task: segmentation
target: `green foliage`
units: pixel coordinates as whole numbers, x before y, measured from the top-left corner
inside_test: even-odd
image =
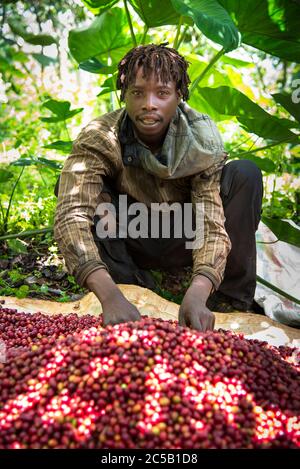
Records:
[[[262,220],[271,230],[277,236],[278,240],[283,241],[296,246],[300,248],[300,230],[291,225],[288,221],[276,219],[269,218],[263,215]]]
[[[13,174],[9,171],[5,169],[0,169],[0,183],[4,183],[8,181],[13,178]]]
[[[239,122],[245,127],[248,132],[254,133],[259,136],[268,139],[280,142],[291,141],[299,141],[299,137],[283,125],[281,119],[268,113],[241,92],[233,88],[223,86],[218,88],[210,88],[202,87],[199,91],[202,97],[220,114],[228,116],[236,117]]]
[[[70,31],[68,40],[70,51],[75,60],[80,63],[92,58],[96,58],[101,63],[109,66],[118,62],[133,45],[130,35],[127,34],[128,28],[127,18],[124,10],[117,8],[113,8],[99,16],[87,27],[76,29]],[[113,23],[113,29],[111,26]]]
[[[119,1],[117,0],[82,0],[84,4],[90,11],[96,15],[101,15],[99,14],[103,13],[114,5]]]
[[[91,73],[102,74],[106,75],[104,74],[112,73],[115,69],[116,68],[112,66],[108,66],[100,62],[97,58],[93,57],[89,58],[89,59],[79,63],[79,67],[83,70],[87,71]]]
[[[26,29],[20,20],[12,19],[8,19],[8,23],[13,33],[17,35],[22,37],[24,40],[30,44],[36,45],[47,46],[53,44],[55,44],[57,41],[54,37],[47,34],[36,34],[28,33]]]
[[[57,60],[52,58],[53,57],[46,56],[45,54],[37,53],[32,53],[32,56],[43,66],[47,66],[53,64],[57,62]]]
[[[163,4],[163,8],[161,8],[162,4],[160,0],[129,0],[132,6],[139,16],[142,21],[148,28],[157,27],[165,25],[176,25],[178,24],[181,13],[177,11],[172,0],[166,0]]]
[[[59,122],[64,121],[72,117],[81,112],[82,112],[83,108],[76,109],[72,110],[70,110],[71,103],[67,101],[60,101],[52,99],[50,99],[43,103],[43,107],[44,107],[51,111],[54,115],[53,117],[41,117],[42,122]]]
[[[219,44],[221,44],[226,52],[230,51],[238,47],[240,43],[240,36],[239,32],[227,11],[223,8],[217,0],[171,0],[174,7],[181,15],[185,15],[191,17],[199,29],[210,39]]]
[[[55,149],[67,154],[70,153],[70,152],[72,148],[72,141],[63,141],[59,140],[43,146],[43,148],[50,149]]]
[[[288,0],[245,0],[241,3],[234,0],[219,0],[219,2],[229,13],[234,20],[238,28],[242,35],[242,41],[251,46],[273,55],[289,61],[299,62],[300,58],[300,40],[299,17],[299,3]]]
[[[27,253],[27,244],[23,241],[19,239],[10,239],[6,241],[10,251],[16,254]]]
[[[292,95],[290,95],[286,93],[276,93],[272,95],[276,102],[282,105],[298,122],[300,125],[300,109],[299,102],[293,102]]]

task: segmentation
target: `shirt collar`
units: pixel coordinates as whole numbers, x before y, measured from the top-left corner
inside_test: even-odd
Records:
[[[140,139],[136,133],[133,125],[131,120],[126,111],[120,125],[119,138],[123,149],[122,153],[123,163],[128,166],[129,165],[139,167],[143,167],[139,161],[139,155],[140,151],[145,149],[151,153],[151,151],[147,145],[143,142]],[[161,153],[161,149],[154,155],[161,164],[166,164],[165,159]]]

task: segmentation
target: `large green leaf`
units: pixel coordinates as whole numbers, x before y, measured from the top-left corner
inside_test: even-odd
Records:
[[[46,46],[53,45],[51,44],[57,43],[56,39],[52,36],[45,34],[40,34],[36,35],[32,34],[29,34],[23,39],[27,42],[33,45],[37,45]]]
[[[71,103],[68,101],[60,101],[51,99],[44,102],[42,106],[50,110],[54,115],[50,117],[41,117],[40,119],[44,122],[58,122],[66,120],[72,117],[81,112],[82,112],[83,108],[79,108],[72,110],[70,110]]]
[[[292,95],[285,94],[281,93],[277,93],[272,95],[276,102],[282,105],[299,123],[300,121],[300,104],[298,103],[293,102]]]
[[[266,139],[269,139],[280,142],[287,141],[299,141],[298,136],[289,130],[286,126],[281,124],[281,120],[275,116],[271,115],[251,100],[245,95],[236,89],[224,86],[212,89],[207,87],[199,88],[199,92],[206,101],[220,114],[235,117],[248,131]]]
[[[116,70],[116,66],[108,66],[102,63],[97,59],[93,57],[79,64],[79,68],[80,68],[91,73],[102,74],[108,74],[112,73]]]
[[[25,157],[20,157],[19,159],[15,161],[10,164],[12,166],[23,167],[30,166],[34,165],[34,161],[32,157],[31,156],[29,157],[23,156]]]
[[[172,0],[164,0],[163,2],[160,0],[128,0],[138,14],[144,23],[149,27],[156,27],[164,25],[177,24],[179,20],[180,13],[175,10],[172,4]]]
[[[104,12],[110,8],[119,1],[117,0],[82,0],[83,3],[93,14],[98,15],[102,14]]]
[[[35,164],[45,166],[53,170],[60,170],[62,167],[62,163],[58,162],[54,160],[50,160],[42,157],[36,158],[36,157],[34,158]]]
[[[57,62],[57,59],[53,58],[43,54],[39,53],[32,53],[32,55],[42,66],[46,66],[51,65]]]
[[[9,19],[8,22],[9,26],[13,33],[20,36],[27,42],[31,44],[36,45],[47,46],[52,44],[57,43],[57,41],[53,36],[46,34],[36,34],[28,33],[25,27],[22,23],[23,22],[13,19]]]
[[[214,67],[209,73],[205,75],[201,81],[201,85],[204,86],[214,87],[226,85],[227,86],[231,86],[232,84],[228,75],[228,73],[223,73],[219,71]],[[189,64],[189,71],[188,71],[191,82],[194,82],[202,73],[207,67],[208,63],[204,61],[202,57],[196,54],[190,54],[185,57]]]
[[[53,149],[61,151],[63,153],[70,153],[70,152],[72,149],[73,142],[71,141],[63,141],[59,140],[43,146],[43,148],[49,149]]]
[[[71,104],[69,101],[59,101],[57,100],[51,99],[44,102],[42,106],[46,108],[52,112],[54,114],[60,117],[64,117],[68,112],[70,108]]]
[[[238,30],[227,11],[221,6],[217,0],[171,0],[172,3],[176,11],[183,15],[191,17],[199,29],[210,39],[217,43],[222,45],[226,52],[238,47],[240,43],[240,34]]]
[[[112,77],[107,78],[101,86],[100,91],[97,95],[97,97],[111,92],[116,91],[116,74]]]
[[[189,103],[189,105],[197,110],[202,113],[207,114],[216,122],[217,122],[229,119],[227,115],[223,115],[220,113],[212,106],[211,107],[210,103],[200,94],[199,87],[194,90],[189,99],[188,105]]]
[[[133,45],[130,35],[127,34],[128,26],[126,15],[122,9],[118,8],[113,8],[95,19],[90,26],[79,29],[70,30],[68,40],[70,52],[78,63],[80,63],[94,57],[104,64],[109,66],[118,62]],[[111,59],[112,63],[109,63]]]
[[[284,0],[243,0],[243,2],[234,0],[219,0],[219,2],[229,13],[235,22],[242,35],[243,42],[268,53],[290,61],[300,62],[300,29],[299,25],[300,11],[300,6],[298,1]]]
[[[238,153],[236,156],[240,159],[244,159],[249,160],[255,163],[260,169],[266,173],[271,174],[275,172],[276,170],[276,165],[271,159],[263,157],[263,158],[256,156],[252,154],[249,154],[244,157],[243,158],[242,154],[240,158]],[[234,156],[236,155],[234,153],[230,153],[230,156]]]
[[[262,216],[262,221],[267,225],[280,241],[283,241],[296,246],[300,248],[300,230],[291,225],[289,222],[283,220],[270,218],[268,217]]]
[[[227,55],[222,55],[221,59],[220,59],[223,63],[232,65],[233,66],[239,69],[242,67],[245,67],[252,68],[255,66],[253,62],[249,62],[239,59],[234,58]]]

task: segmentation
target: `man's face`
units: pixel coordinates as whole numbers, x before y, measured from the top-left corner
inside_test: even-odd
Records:
[[[125,95],[125,99],[126,109],[131,120],[140,139],[151,147],[155,147],[160,145],[164,138],[170,122],[176,111],[177,106],[181,100],[174,81],[170,81],[167,83],[162,83],[154,73],[148,79],[142,78],[142,68],[139,68],[137,73],[135,82],[130,84]]]

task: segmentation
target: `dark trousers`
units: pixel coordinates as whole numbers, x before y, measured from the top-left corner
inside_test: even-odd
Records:
[[[251,306],[254,297],[256,281],[256,247],[255,234],[260,220],[263,189],[261,171],[249,160],[238,160],[227,163],[222,171],[221,182],[221,196],[226,219],[225,228],[231,240],[232,248],[228,257],[223,281],[219,287],[219,291],[247,306]],[[155,239],[151,238],[124,239],[114,238],[99,239],[93,226],[94,238],[99,250],[101,257],[106,264],[112,277],[116,283],[134,284],[153,289],[155,285],[154,281],[148,270],[153,269],[169,270],[192,265],[192,250],[185,248],[186,238]],[[106,183],[103,189],[103,193],[108,193],[112,202],[116,207],[116,212],[118,216],[118,194]],[[128,197],[128,205],[136,201]],[[94,220],[95,224],[100,220],[96,215]]]

